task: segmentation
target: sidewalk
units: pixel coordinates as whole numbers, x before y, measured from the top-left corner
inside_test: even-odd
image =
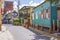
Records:
[[[9,31],[8,29],[3,26],[2,27],[2,31],[0,31],[0,40],[14,40],[12,35]]]

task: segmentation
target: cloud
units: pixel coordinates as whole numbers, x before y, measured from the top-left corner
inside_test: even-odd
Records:
[[[36,6],[40,4],[41,3],[36,3],[32,1],[31,0],[28,4],[24,4],[20,5],[20,9],[21,8],[24,6]]]
[[[41,1],[40,3],[36,3],[31,0],[28,4],[24,4],[20,5],[20,9],[24,6],[35,6],[35,7],[39,5],[40,4],[46,0]]]
[[[31,4],[29,5],[31,6],[37,6],[41,3],[33,3]]]
[[[15,0],[13,4],[14,5],[18,5],[18,4]]]
[[[34,1],[30,1],[29,4],[32,4],[33,2]]]
[[[20,10],[23,6],[31,6],[28,4],[24,4],[19,6]]]
[[[45,1],[41,1],[40,3],[35,3],[35,2],[31,0],[28,4],[23,4],[19,6],[19,10],[20,9],[25,6],[35,6],[35,7],[39,5],[43,2]],[[17,2],[14,2],[14,10],[17,10],[17,4],[18,6]]]
[[[16,11],[18,10],[17,5],[18,5],[16,1],[14,1],[13,6],[13,10],[17,10]]]

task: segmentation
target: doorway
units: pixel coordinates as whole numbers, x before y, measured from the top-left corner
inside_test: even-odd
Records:
[[[58,7],[57,8],[57,19],[58,17],[57,22],[57,31],[60,32],[60,6]]]

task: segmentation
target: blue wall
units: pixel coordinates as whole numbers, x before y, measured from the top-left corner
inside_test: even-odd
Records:
[[[50,2],[45,2],[45,3],[35,8],[33,12],[34,14],[34,20],[32,20],[33,25],[34,24],[38,24],[42,26],[51,27],[53,18],[55,21],[57,19],[56,15],[57,15],[56,9],[55,8],[57,7],[52,7]],[[45,10],[46,8],[50,7],[50,19],[45,18],[41,19],[43,18],[40,18],[40,12],[41,10]],[[36,19],[36,11],[38,15],[38,19]],[[54,18],[54,16],[55,16],[55,17]]]
[[[47,2],[42,5],[34,9],[34,16],[35,14],[34,18],[33,22],[32,20],[33,24],[38,24],[44,26],[50,26],[51,25],[50,22],[50,18],[49,20],[47,19],[41,19],[40,16],[39,12],[42,10],[46,9],[46,8],[50,7],[50,2]],[[38,12],[38,19],[36,19],[36,12]]]
[[[57,7],[55,6],[51,6],[51,26],[53,22],[53,19],[55,21],[55,25],[57,25]]]

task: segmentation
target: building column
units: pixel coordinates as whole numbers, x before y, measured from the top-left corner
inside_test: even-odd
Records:
[[[30,25],[32,25],[32,8],[30,8]]]
[[[3,2],[4,1],[0,0],[0,30],[1,32],[2,20],[2,6]]]

